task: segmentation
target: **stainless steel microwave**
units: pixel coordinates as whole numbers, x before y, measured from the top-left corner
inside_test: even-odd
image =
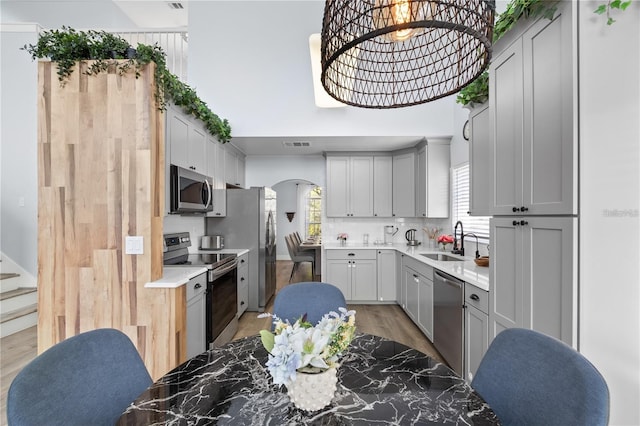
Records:
[[[206,213],[213,210],[212,197],[212,178],[193,171],[174,165],[170,165],[170,213],[174,214],[191,213]]]

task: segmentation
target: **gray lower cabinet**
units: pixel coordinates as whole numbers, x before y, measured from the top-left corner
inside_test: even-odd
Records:
[[[488,347],[489,339],[488,295],[488,292],[480,289],[466,282],[465,287],[465,340],[464,373],[465,379],[470,383]]]
[[[577,218],[567,217],[504,217],[491,219],[490,231],[491,235],[490,255],[491,261],[490,266],[489,335],[490,341],[505,328],[518,327],[533,329],[557,338],[574,347],[577,345],[577,325],[575,319],[577,315],[577,254],[576,245]]]
[[[433,341],[433,268],[427,265],[405,256],[404,255],[403,260],[402,273],[403,293],[401,297],[405,302],[401,305],[407,314],[431,341]]]
[[[396,283],[397,279],[396,266],[396,250],[377,250],[377,291],[378,301],[385,302],[392,301],[396,301],[398,297],[396,293]]]
[[[247,310],[249,299],[249,262],[248,253],[238,257],[237,280],[237,301],[238,305],[237,310],[238,319]]]
[[[325,253],[326,265],[325,267],[326,277],[325,281],[337,286],[343,293],[347,301],[353,301],[357,302],[377,300],[377,271],[376,250],[344,250],[340,249],[334,250],[328,249]]]
[[[205,297],[206,285],[206,272],[189,280],[186,286],[186,338],[187,352],[186,356],[188,360],[206,350],[206,301]]]
[[[434,287],[432,276],[433,276],[433,270],[429,267],[432,272],[428,275],[419,274],[419,299],[418,324],[429,340],[433,342],[434,307],[433,293]]]

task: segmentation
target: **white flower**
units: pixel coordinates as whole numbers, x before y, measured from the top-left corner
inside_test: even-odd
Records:
[[[296,379],[296,370],[307,367],[313,367],[321,369],[326,369],[332,366],[351,341],[355,331],[355,311],[349,311],[344,308],[339,308],[340,313],[332,311],[324,315],[315,327],[311,327],[308,323],[303,323],[301,318],[292,325],[288,321],[284,322],[274,314],[260,314],[259,318],[272,317],[275,333],[263,329],[261,333],[263,343],[269,354],[266,365],[273,378],[274,384],[285,384]]]

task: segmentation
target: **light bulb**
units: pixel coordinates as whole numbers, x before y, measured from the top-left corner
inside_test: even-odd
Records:
[[[373,21],[375,28],[380,29],[396,25],[399,25],[431,18],[431,4],[427,3],[408,0],[376,0],[373,11]],[[407,28],[387,33],[383,36],[389,41],[398,42],[406,40],[413,36],[422,33],[423,29]],[[429,10],[425,15],[424,11],[425,7]]]

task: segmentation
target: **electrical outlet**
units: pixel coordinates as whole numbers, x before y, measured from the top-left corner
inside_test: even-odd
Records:
[[[143,236],[127,236],[125,239],[125,254],[143,254]]]

